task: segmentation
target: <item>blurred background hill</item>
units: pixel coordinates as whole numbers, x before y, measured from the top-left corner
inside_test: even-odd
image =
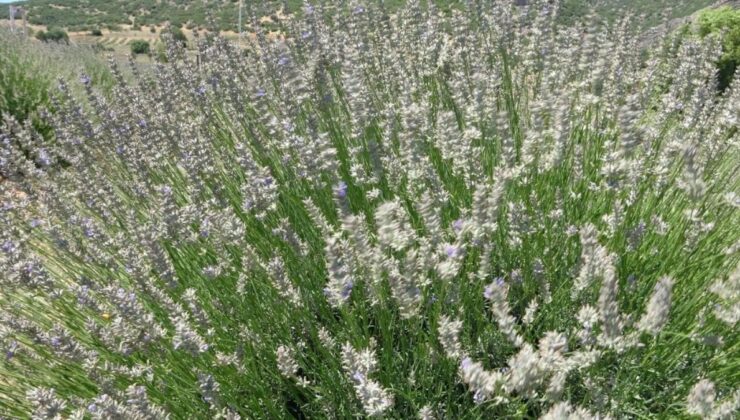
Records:
[[[211,21],[216,29],[223,31],[236,31],[238,22],[238,0],[29,0],[15,3],[27,9],[29,23],[39,26],[53,26],[62,27],[71,32],[88,31],[95,29],[137,29],[161,26],[166,23],[192,30],[208,28]],[[624,12],[644,17],[645,26],[654,26],[663,20],[686,16],[715,2],[710,0],[562,0],[560,18],[563,23],[575,22],[577,18],[587,14],[592,10],[600,17],[610,20]],[[303,0],[270,0],[264,1],[244,0],[244,14],[260,17],[273,17],[273,19],[264,19],[259,23],[271,30],[278,23],[274,12],[281,9],[285,15],[302,14]],[[432,0],[442,11],[463,5],[466,0]],[[405,0],[383,0],[389,10],[397,9]],[[337,5],[343,2],[324,0],[317,0],[325,5]],[[519,4],[526,4],[529,0],[512,0]]]

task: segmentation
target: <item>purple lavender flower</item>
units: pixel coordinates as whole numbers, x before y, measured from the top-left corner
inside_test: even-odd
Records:
[[[463,369],[467,369],[472,366],[473,363],[470,357],[465,357],[461,362],[461,366]]]
[[[349,281],[351,282],[346,283],[343,288],[341,294],[342,298],[344,298],[344,299],[348,298],[352,290],[353,286],[353,282]]]
[[[455,258],[459,256],[460,250],[459,248],[453,245],[447,245],[445,248],[446,255],[450,258]]]
[[[473,399],[475,404],[480,404],[484,402],[485,400],[485,396],[481,390],[476,390],[476,391],[474,394]]]
[[[483,295],[485,299],[489,300],[492,298],[493,294],[493,284],[490,284],[485,287]]]
[[[343,181],[339,181],[339,183],[335,186],[334,191],[338,198],[345,198],[347,194],[347,188],[348,188],[347,184]]]
[[[14,243],[8,240],[4,242],[0,248],[4,253],[9,254],[15,249]]]
[[[464,223],[462,219],[458,219],[453,222],[453,228],[456,232],[460,232],[462,229],[464,225]]]
[[[258,88],[256,95],[259,98],[261,98],[265,96],[266,95],[266,91],[262,88]]]
[[[80,81],[83,85],[87,86],[90,85],[91,81],[91,77],[85,74],[82,74],[80,77]]]
[[[17,351],[18,345],[17,341],[13,340],[10,344],[8,349],[6,352],[6,359],[11,359],[15,355]]]

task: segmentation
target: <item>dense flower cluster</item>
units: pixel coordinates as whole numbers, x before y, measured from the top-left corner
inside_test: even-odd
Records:
[[[531,416],[553,419],[702,416],[729,419],[737,409],[740,218],[738,202],[740,81],[719,94],[712,63],[720,53],[718,39],[666,36],[660,45],[643,49],[627,18],[610,25],[591,20],[569,27],[557,26],[558,2],[478,0],[444,12],[415,0],[397,13],[352,2],[347,9],[306,5],[301,17],[286,21],[286,38],[272,39],[260,32],[237,45],[211,35],[197,42],[197,61],[172,44],[168,63],[133,71],[132,81],[111,63],[118,84],[106,95],[84,82],[82,99],[62,80],[53,95],[54,112],[45,116],[55,133],[52,143],[6,115],[0,130],[0,351],[0,416],[46,418],[250,418],[386,416],[404,418],[497,418]]]

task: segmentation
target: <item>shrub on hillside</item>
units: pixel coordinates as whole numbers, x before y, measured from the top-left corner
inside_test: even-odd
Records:
[[[90,33],[91,36],[96,36],[98,37],[103,35],[101,29],[97,28],[93,29],[92,29]]]
[[[148,54],[150,51],[150,45],[148,41],[142,40],[133,40],[130,44],[130,49],[132,54],[136,55],[141,54]]]
[[[69,38],[68,34],[64,30],[57,28],[51,28],[46,31],[41,30],[35,34],[36,38],[42,41],[47,42],[54,42],[69,43]]]

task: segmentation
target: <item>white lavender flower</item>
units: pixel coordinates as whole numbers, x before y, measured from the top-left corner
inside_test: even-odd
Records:
[[[532,395],[534,391],[542,382],[544,375],[544,367],[546,366],[540,359],[539,355],[530,344],[525,343],[516,355],[511,358],[508,363],[510,375],[507,381],[507,388],[525,395]],[[554,350],[548,350],[549,353]]]
[[[265,268],[273,282],[273,283],[279,294],[284,299],[299,308],[302,304],[301,298],[299,292],[290,279],[287,271],[282,260],[279,256],[277,256],[270,260]]]
[[[706,379],[702,379],[692,387],[687,399],[687,412],[691,414],[700,416],[707,419],[712,412],[716,397],[715,387],[713,383]]]
[[[463,356],[463,352],[461,344],[459,340],[459,335],[462,328],[462,321],[456,319],[454,320],[445,315],[440,318],[438,327],[439,341],[443,348],[448,358],[458,359]]]
[[[293,350],[283,345],[279,345],[276,352],[277,358],[277,363],[278,369],[282,375],[288,378],[291,378],[297,375],[298,369],[298,365],[295,360]]]
[[[211,374],[199,373],[198,376],[198,388],[202,399],[213,409],[217,407],[220,397],[220,385]]]
[[[470,388],[474,395],[474,401],[478,404],[495,397],[497,401],[502,402],[506,399],[501,395],[504,391],[504,386],[506,382],[506,378],[501,372],[495,371],[491,372],[486,370],[481,363],[475,362],[467,356],[460,361],[459,372],[463,382]]]
[[[401,251],[410,246],[415,237],[410,225],[406,211],[402,206],[400,202],[396,200],[381,204],[377,209],[375,215],[376,222],[378,226],[378,240],[384,247],[388,247],[396,251]]]
[[[436,416],[435,418],[434,412],[431,406],[429,405],[424,405],[419,411],[417,415],[418,419],[421,420],[435,420]]]
[[[671,289],[673,285],[673,279],[667,276],[659,279],[647,305],[646,312],[640,320],[637,325],[638,330],[648,333],[654,336],[659,334],[665,324],[668,320],[669,311],[671,306]]]
[[[174,349],[182,349],[195,354],[207,352],[210,347],[206,341],[194,330],[188,321],[184,316],[177,316],[173,321],[175,328],[175,334],[173,337],[173,345]]]
[[[388,273],[388,279],[393,296],[398,304],[400,313],[403,318],[410,318],[417,315],[422,299],[421,290],[412,277],[416,272],[402,274],[394,266]]]
[[[581,407],[574,408],[571,404],[566,401],[562,402],[559,402],[553,405],[547,413],[540,417],[540,420],[606,420],[611,418],[608,416],[602,416],[598,414],[595,415]]]
[[[330,304],[336,307],[344,305],[349,298],[355,281],[350,267],[351,261],[351,256],[348,243],[337,234],[327,240],[326,247],[326,265],[329,276],[329,280],[324,292]]]
[[[515,318],[511,314],[510,307],[508,301],[508,295],[509,285],[501,278],[497,278],[494,282],[485,287],[484,297],[491,302],[491,310],[499,327],[502,332],[514,346],[519,347],[523,345],[524,341],[517,329]]]
[[[324,326],[319,329],[318,335],[321,342],[327,349],[332,350],[336,348],[337,342],[331,334]]]
[[[538,300],[535,298],[530,301],[526,308],[524,316],[522,318],[522,322],[526,325],[530,324],[535,320],[537,310],[539,306]]]
[[[612,261],[614,257],[610,255],[605,262],[602,273],[602,282],[597,303],[597,307],[602,330],[597,339],[599,344],[606,347],[612,347],[619,348],[622,344],[622,336],[623,322],[622,317],[619,311],[617,296],[618,290],[618,285],[616,269],[613,265]]]
[[[740,264],[739,264],[728,277],[726,280],[717,279],[710,288],[710,291],[716,296],[719,301],[714,307],[714,313],[716,317],[733,328],[740,320]]]
[[[608,251],[598,243],[598,232],[593,224],[587,224],[581,228],[580,232],[582,251],[581,255],[580,270],[577,278],[574,283],[573,290],[574,296],[591,285],[597,278],[603,275],[604,266],[608,263]]]
[[[594,327],[599,323],[598,311],[590,305],[583,305],[580,309],[576,316],[576,318],[582,327],[577,334],[577,335],[582,344],[590,344],[593,340]]]
[[[371,349],[365,349],[361,351],[357,351],[347,342],[342,348],[341,357],[343,367],[353,382],[356,394],[362,404],[366,415],[371,416],[376,416],[381,415],[391,407],[392,407],[394,402],[392,394],[378,383],[370,379],[369,375],[373,373],[378,364],[373,352]]]

